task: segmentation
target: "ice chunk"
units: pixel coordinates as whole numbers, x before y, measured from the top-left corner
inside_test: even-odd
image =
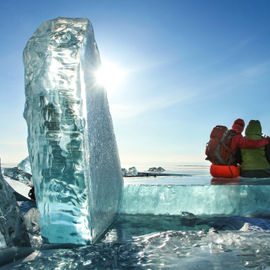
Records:
[[[137,171],[136,167],[132,167],[130,168],[129,168],[127,173],[126,176],[137,176],[138,175],[138,171]]]
[[[3,174],[8,177],[15,180],[19,180],[18,181],[30,186],[32,185],[32,178],[31,174],[28,173],[22,170],[18,169],[18,167],[15,167],[11,168],[4,168],[4,170]]]
[[[1,242],[0,246],[4,247],[7,246],[9,247],[14,246],[30,246],[30,243],[28,235],[26,231],[25,225],[18,205],[12,190],[5,181],[1,173],[1,167],[0,169],[0,230],[1,234],[0,241]],[[5,242],[2,240],[4,235]]]
[[[32,207],[25,215],[24,218],[24,222],[26,226],[27,231],[32,234],[38,233],[40,229],[40,225],[39,223],[40,219],[40,215],[38,209],[36,207]]]
[[[0,250],[2,248],[6,248],[7,247],[5,239],[2,233],[0,231]]]
[[[24,50],[25,78],[25,87],[26,101],[24,115],[28,125],[28,149],[40,217],[40,227],[42,236],[50,243],[65,243],[84,244],[95,241],[107,228],[112,222],[117,211],[122,190],[122,179],[117,148],[105,88],[96,85],[94,75],[100,63],[100,58],[92,27],[88,19],[80,18],[58,18],[42,23],[28,42]]]
[[[124,168],[121,169],[122,175],[122,176],[126,177],[133,176],[138,176],[138,172],[136,168],[137,167],[130,167],[128,170]]]
[[[29,156],[28,156],[17,165],[18,169],[23,171],[29,174],[32,174],[31,170],[30,159],[29,161]]]
[[[24,184],[19,181],[13,180],[8,177],[5,177],[5,181],[7,182],[9,186],[12,190],[14,194],[17,201],[26,201],[32,199],[28,196],[30,189],[31,191],[31,187],[28,187],[30,186]],[[23,212],[22,214],[24,214]]]
[[[123,177],[127,175],[128,172],[127,169],[123,168],[121,169],[122,175]]]
[[[224,186],[196,185],[166,185],[125,185],[123,195],[122,203],[120,212],[123,214],[132,214],[177,215],[181,215],[184,211],[199,216],[233,216],[231,215],[243,216],[270,215],[270,186],[262,185],[228,185]]]
[[[152,167],[147,170],[150,172],[163,172],[166,170],[164,168],[160,167]]]

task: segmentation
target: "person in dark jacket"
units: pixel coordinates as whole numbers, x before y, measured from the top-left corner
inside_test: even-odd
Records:
[[[263,146],[255,149],[249,149],[245,148],[241,149],[242,160],[241,175],[241,176],[246,177],[255,177],[259,178],[270,177],[270,165],[267,160],[265,152],[265,146],[264,148]],[[262,138],[262,129],[260,121],[256,120],[251,120],[248,125],[245,131],[245,137],[248,139],[254,140],[258,140]]]

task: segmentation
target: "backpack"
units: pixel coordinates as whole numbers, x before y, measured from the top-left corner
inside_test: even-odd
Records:
[[[234,156],[230,148],[233,136],[235,136],[236,132],[232,130],[227,130],[229,129],[225,126],[217,125],[218,126],[214,127],[210,135],[210,139],[206,146],[205,154],[207,155],[206,160],[208,160],[214,164],[219,165],[230,165],[234,163]]]

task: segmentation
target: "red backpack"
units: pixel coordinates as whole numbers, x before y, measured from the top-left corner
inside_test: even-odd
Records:
[[[218,125],[214,127],[210,135],[210,139],[206,146],[205,154],[207,155],[206,160],[208,160],[214,164],[219,165],[231,165],[233,162],[233,158],[234,160],[233,154],[231,151],[231,145],[232,139],[236,132],[232,130],[228,130],[228,128],[224,126]]]

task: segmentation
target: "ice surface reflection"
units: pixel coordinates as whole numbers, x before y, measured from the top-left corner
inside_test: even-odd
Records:
[[[23,261],[4,267],[0,269],[127,269],[247,269],[267,269],[270,265],[270,236],[269,232],[270,226],[270,220],[258,218],[229,217],[203,218],[187,215],[181,217],[139,216],[120,216],[105,236],[99,243],[89,246],[64,249],[53,249],[37,251]]]

